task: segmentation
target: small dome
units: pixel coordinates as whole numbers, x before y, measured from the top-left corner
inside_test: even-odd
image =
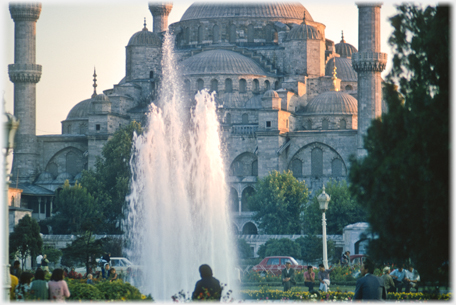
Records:
[[[161,39],[158,34],[148,31],[145,27],[143,30],[136,33],[131,37],[129,41],[127,46],[148,46],[161,47],[162,42]]]
[[[54,179],[52,175],[48,172],[42,172],[39,176],[35,183],[39,184],[44,183],[49,183],[53,181]]]
[[[352,96],[346,93],[338,91],[328,91],[319,95],[310,101],[306,108],[306,113],[325,114],[358,114],[358,103],[356,99]]]
[[[356,82],[358,79],[358,75],[352,66],[352,62],[350,58],[340,57],[337,57],[330,59],[326,65],[325,71],[325,75],[328,76],[332,76],[332,75],[334,68],[334,63],[336,66],[337,78],[342,80],[343,81],[351,81]]]
[[[83,101],[82,101],[75,105],[70,111],[66,119],[71,119],[82,118],[87,119],[88,115],[91,111],[92,99],[88,99]]]
[[[96,101],[109,101],[109,100],[108,96],[103,93],[99,94],[93,99]]]
[[[183,69],[183,74],[185,75],[206,74],[204,75],[213,74],[217,75],[220,74],[243,75],[247,74],[256,75],[266,75],[263,69],[253,60],[236,52],[219,49],[217,50],[213,50],[205,51],[184,60],[180,64]]]
[[[60,173],[57,177],[53,182],[56,183],[62,183],[62,184],[67,180],[71,181],[73,180],[73,176],[69,173],[67,172],[63,172],[65,173]]]
[[[287,40],[302,40],[317,39],[321,39],[321,36],[317,29],[313,26],[303,23],[301,24],[293,27],[289,32],[287,36]]]
[[[352,45],[346,42],[342,36],[340,43],[336,44],[335,45],[335,49],[336,53],[340,55],[342,57],[351,57],[353,53],[355,53],[359,51]]]
[[[279,98],[279,96],[277,92],[273,90],[269,90],[265,92],[263,96],[263,98]]]

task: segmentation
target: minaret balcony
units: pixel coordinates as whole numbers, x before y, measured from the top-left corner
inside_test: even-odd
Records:
[[[42,72],[42,66],[37,64],[21,63],[12,64],[8,65],[8,70],[10,79],[13,83],[22,82],[36,83],[39,82]]]
[[[379,52],[358,52],[352,54],[352,63],[353,69],[357,72],[365,72],[369,71],[376,72],[381,72],[385,69],[387,61],[387,54]]]

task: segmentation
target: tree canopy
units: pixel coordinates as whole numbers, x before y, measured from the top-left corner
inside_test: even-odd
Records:
[[[301,248],[299,244],[292,240],[287,238],[282,238],[280,239],[270,239],[264,244],[259,247],[258,251],[258,255],[263,258],[269,256],[291,256],[295,258],[301,258]]]
[[[89,259],[93,265],[96,261],[95,259],[99,257],[103,254],[103,239],[98,239],[96,240],[91,231],[87,231],[76,239],[70,244],[67,244],[66,248],[62,249],[63,254],[61,264],[69,267],[73,266],[77,266],[83,263],[88,268],[90,263]]]
[[[346,181],[340,181],[330,180],[325,186],[325,191],[331,198],[326,214],[327,224],[327,234],[343,234],[343,228],[350,224],[367,220],[367,216],[364,208],[359,205],[351,194]],[[322,215],[317,198],[322,192],[322,190],[318,190],[315,194],[310,203],[306,206],[304,214],[304,233],[309,234],[322,234],[322,222],[321,224]]]
[[[357,197],[358,202],[366,207],[373,232],[378,234],[378,239],[371,241],[368,251],[371,256],[384,261],[411,261],[420,274],[422,279],[448,281],[449,245],[449,108],[449,7],[444,5],[424,8],[411,4],[405,4],[398,7],[398,14],[390,19],[395,31],[389,41],[394,50],[393,67],[388,77],[384,97],[388,104],[388,112],[372,122],[364,141],[364,146],[368,154],[364,159],[359,160],[353,159],[349,176],[351,183],[351,190]]]
[[[256,185],[256,191],[249,199],[249,206],[251,210],[258,211],[254,216],[254,220],[259,224],[259,228],[266,234],[300,234],[302,227],[302,213],[308,198],[308,190],[306,184],[297,180],[293,175],[291,171],[281,173],[274,171],[267,176],[259,180]]]
[[[42,239],[40,235],[40,228],[38,224],[35,219],[31,218],[29,215],[25,215],[18,223],[14,228],[14,232],[10,233],[9,240],[9,248],[10,256],[16,254],[21,258],[21,265],[24,266],[24,262],[27,256],[31,256],[33,257],[41,251],[43,243]]]
[[[305,262],[313,262],[317,260],[322,261],[323,257],[323,245],[322,238],[312,234],[305,235],[307,236],[297,238],[295,241],[300,247],[301,251],[301,255],[299,258]],[[328,260],[335,255],[335,243],[331,240],[327,240],[327,248]]]

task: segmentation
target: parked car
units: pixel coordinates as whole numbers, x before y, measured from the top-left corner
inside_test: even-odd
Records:
[[[291,262],[291,268],[296,269],[294,270],[299,271],[306,270],[307,266],[300,265],[293,257],[287,256],[271,256],[265,258],[257,265],[252,268],[253,271],[258,272],[264,275],[268,274],[280,275],[282,271],[285,267],[286,262]]]
[[[122,257],[111,257],[110,260],[110,266],[111,268],[115,268],[117,273],[125,273],[128,267],[130,267],[133,269],[139,268],[139,266],[136,266],[126,258]],[[104,267],[105,261],[100,259],[101,258],[97,258],[96,261],[97,262],[97,266],[96,271],[100,271]],[[86,271],[85,267],[80,267],[75,269],[75,271],[85,275]]]

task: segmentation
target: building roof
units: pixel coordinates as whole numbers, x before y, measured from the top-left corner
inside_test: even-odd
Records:
[[[193,3],[182,16],[181,21],[197,19],[218,18],[269,18],[298,19],[303,19],[305,11],[307,20],[313,21],[311,15],[303,5],[299,3],[270,3],[266,2],[260,3],[243,3],[239,2],[225,3]]]
[[[287,40],[300,40],[317,39],[321,39],[322,37],[320,33],[315,27],[303,23],[301,24],[293,27],[289,32],[287,36]]]
[[[91,111],[92,99],[87,99],[80,102],[73,107],[68,114],[68,115],[66,119],[73,119],[80,118],[87,119],[88,117],[88,113]]]
[[[355,53],[359,51],[352,45],[346,42],[342,36],[340,43],[336,44],[335,45],[335,49],[336,53],[340,55],[342,57],[351,57],[353,53]]]
[[[205,51],[184,60],[180,64],[183,69],[183,75],[208,74],[220,74],[249,75],[266,75],[265,71],[253,60],[236,52],[219,49],[217,50],[213,50]]]
[[[28,183],[19,183],[17,188],[21,189],[23,190],[22,195],[26,195],[45,196],[53,196],[54,192],[43,187],[34,184]]]
[[[337,78],[342,80],[343,81],[352,81],[354,82],[358,80],[358,75],[352,66],[352,62],[350,58],[339,57],[335,57],[331,59],[330,59],[326,65],[325,71],[325,75],[328,76],[332,76],[332,75],[334,68],[334,63],[336,66],[337,70]]]
[[[160,47],[162,43],[160,36],[156,33],[148,31],[147,28],[142,28],[144,29],[134,34],[130,39],[127,46],[149,46]]]
[[[306,107],[306,113],[325,114],[358,114],[358,103],[356,99],[352,96],[346,93],[338,91],[328,91],[319,95],[312,99]]]

